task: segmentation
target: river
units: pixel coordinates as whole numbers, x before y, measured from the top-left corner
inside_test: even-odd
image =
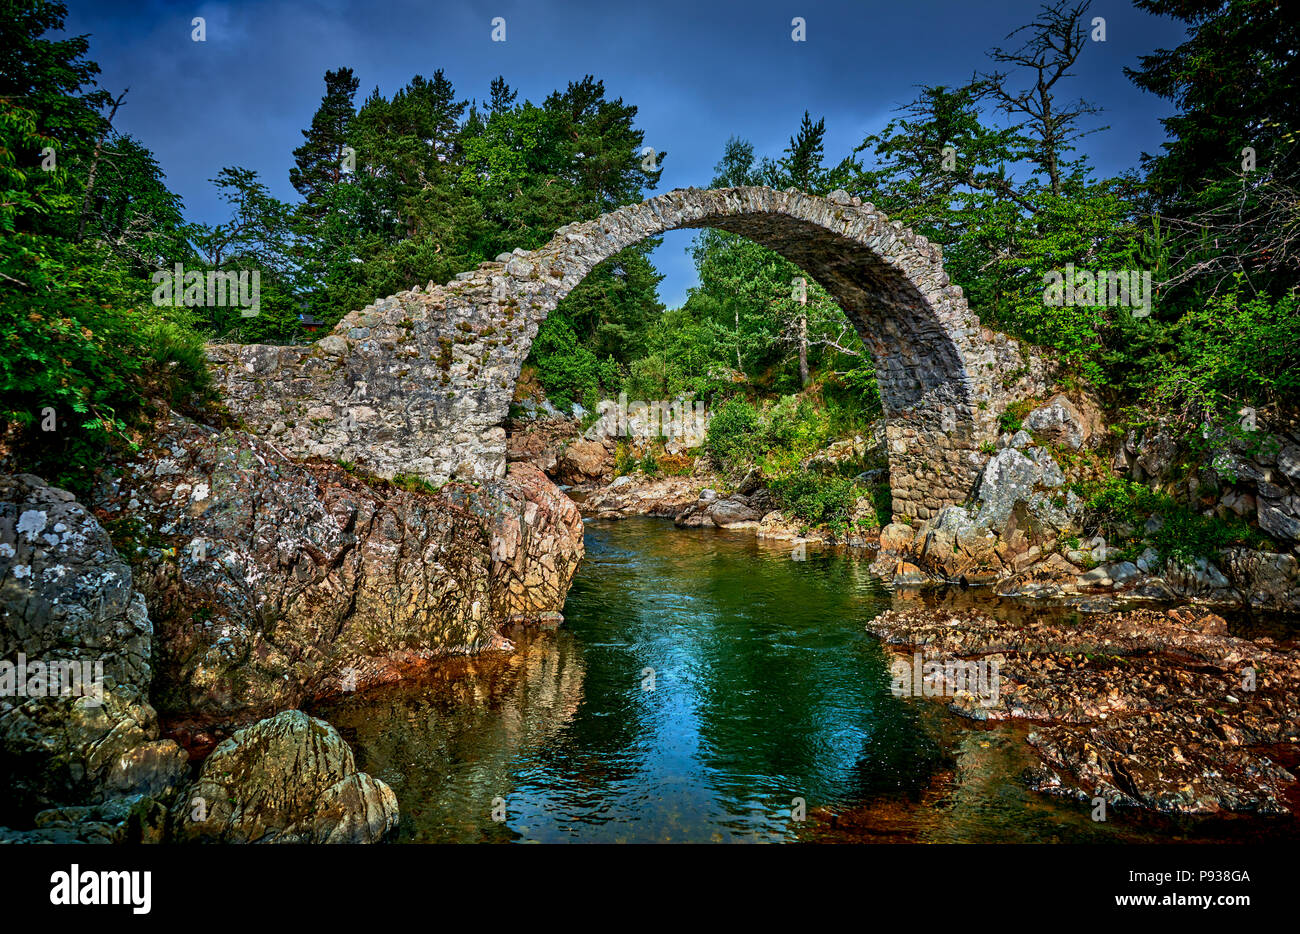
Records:
[[[1086,803],[1031,792],[1017,776],[1032,762],[1021,725],[986,728],[955,717],[936,701],[893,696],[884,652],[863,624],[898,601],[868,569],[868,555],[810,551],[798,561],[788,545],[766,544],[743,532],[676,529],[665,519],[586,523],[586,558],[571,589],[560,630],[511,632],[517,651],[444,661],[420,677],[345,698],[312,711],[335,724],[356,749],[359,767],[390,784],[402,812],[398,840],[408,842],[754,842],[787,841],[1107,842],[1260,838],[1294,833],[1290,826],[1238,819],[1179,821],[1122,811],[1095,822]],[[984,600],[980,608],[995,613],[1063,612]]]

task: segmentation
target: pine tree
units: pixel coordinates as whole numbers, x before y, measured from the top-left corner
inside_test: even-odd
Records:
[[[503,76],[499,76],[491,82],[488,110],[490,114],[504,112],[511,109],[518,94],[510,89]]]
[[[798,133],[791,138],[781,164],[789,178],[790,184],[802,190],[811,191],[819,187],[824,148],[825,123],[823,118],[814,123],[811,121],[809,113],[805,111]]]
[[[1244,275],[1253,287],[1279,293],[1295,284],[1298,266],[1297,205],[1300,201],[1300,74],[1300,20],[1286,4],[1256,0],[1137,0],[1137,5],[1150,12],[1173,17],[1187,23],[1187,40],[1173,49],[1159,49],[1140,58],[1141,68],[1125,70],[1136,85],[1172,102],[1176,112],[1162,121],[1170,138],[1157,156],[1144,155],[1152,209],[1166,221],[1176,268],[1165,284],[1177,287],[1189,282],[1217,289]]]
[[[342,180],[344,172],[343,166],[349,131],[354,115],[354,98],[359,82],[349,67],[325,72],[326,92],[308,130],[303,130],[304,144],[293,151],[296,167],[289,172],[290,182],[306,201],[308,216],[318,217],[323,212],[320,203],[327,191]]]

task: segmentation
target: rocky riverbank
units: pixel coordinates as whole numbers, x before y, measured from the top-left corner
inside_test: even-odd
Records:
[[[1018,427],[1000,437],[965,505],[945,507],[920,519],[899,520],[880,529],[871,498],[861,497],[835,531],[781,512],[757,468],[727,477],[698,449],[664,448],[677,470],[673,476],[647,475],[632,463],[619,465],[618,443],[596,423],[581,434],[579,420],[558,414],[518,418],[510,424],[509,459],[531,463],[567,486],[587,518],[610,519],[643,514],[671,518],[680,527],[716,526],[801,545],[880,548],[875,571],[898,586],[961,585],[993,587],[998,595],[1071,602],[1100,608],[1128,601],[1193,601],[1219,607],[1246,606],[1281,612],[1300,612],[1300,438],[1286,431],[1231,438],[1187,467],[1175,464],[1185,457],[1162,428],[1116,436],[1097,405],[1085,395],[1059,393],[1036,405],[1026,405]],[[1166,503],[1186,502],[1175,517],[1139,516],[1131,522],[1101,515],[1074,490],[1094,488],[1107,478],[1131,486],[1118,488],[1126,496],[1164,496]],[[847,458],[885,461],[882,431],[869,438],[844,439],[801,463],[802,471],[832,471]],[[1194,529],[1164,530],[1165,522],[1237,523],[1241,544],[1215,545],[1210,537],[1192,551]],[[1110,541],[1096,530],[1100,522],[1115,527]],[[880,480],[883,470],[863,473],[863,480]]]
[[[1300,652],[1294,642],[1232,634],[1223,618],[1204,608],[1186,606],[1167,610],[1143,609],[1085,616],[1077,625],[1041,617],[1019,625],[968,610],[894,609],[870,621],[867,629],[887,644],[897,657],[895,693],[938,698],[961,716],[982,721],[1015,720],[1033,724],[1027,740],[1040,762],[1024,776],[1033,789],[1121,807],[1139,806],[1170,813],[1240,812],[1269,815],[1300,815],[1296,765],[1300,760]],[[978,685],[961,664],[985,665]],[[921,671],[921,683],[910,676]]]
[[[1252,442],[1250,458],[1244,441],[1225,442],[1225,448],[1192,468],[1181,484],[1197,493],[1168,520],[1151,515],[1140,528],[1124,521],[1112,521],[1122,546],[1084,529],[1098,521],[1070,481],[1096,482],[1099,474],[1133,484],[1118,489],[1123,495],[1164,494],[1174,503],[1167,481],[1173,474],[1174,451],[1162,431],[1141,440],[1132,434],[1112,453],[1097,414],[1088,415],[1062,395],[1029,412],[1020,431],[1003,435],[967,505],[947,507],[922,523],[894,523],[882,530],[878,572],[906,586],[940,582],[993,586],[1000,595],[1103,604],[1123,600],[1190,600],[1220,607],[1245,606],[1283,612],[1300,612],[1300,532],[1278,519],[1300,510],[1296,484],[1300,474],[1300,448],[1291,434],[1266,435]],[[1188,554],[1194,524],[1234,520],[1251,543],[1220,546],[1205,542],[1199,554]],[[1163,523],[1177,519],[1185,527],[1168,533]]]
[[[7,666],[0,706],[0,771],[7,779],[0,839],[20,841],[109,841],[193,839],[365,842],[382,838],[397,822],[393,793],[354,768],[350,750],[326,723],[305,720],[297,709],[311,701],[398,679],[445,656],[512,648],[502,631],[509,624],[555,625],[582,554],[582,523],[577,508],[537,468],[516,463],[500,481],[431,485],[358,476],[345,465],[290,459],[272,445],[236,428],[219,429],[167,414],[137,451],[111,465],[84,502],[32,475],[0,475],[0,654]],[[97,672],[74,685],[51,681],[65,663]]]
[[[33,476],[0,474],[0,655],[12,669],[0,705],[0,763],[10,789],[0,813],[0,839],[23,841],[372,841],[384,838],[398,822],[392,790],[356,769],[349,748],[331,727],[299,710],[317,701],[400,679],[447,657],[513,648],[502,632],[509,624],[556,626],[583,552],[583,518],[661,516],[684,528],[716,527],[792,545],[878,549],[872,569],[899,588],[956,583],[990,588],[983,593],[1113,610],[1126,600],[1300,610],[1300,439],[1286,432],[1228,445],[1184,475],[1172,470],[1173,448],[1161,432],[1114,441],[1094,405],[1060,395],[1026,409],[1021,427],[999,439],[966,503],[878,529],[876,501],[863,493],[882,480],[884,433],[845,439],[800,461],[799,470],[847,480],[858,499],[831,529],[788,516],[756,466],[726,472],[674,442],[633,454],[603,429],[554,412],[511,421],[504,468],[495,479],[431,484],[414,476],[367,476],[346,462],[298,459],[236,425],[218,428],[165,412],[136,451],[117,457],[81,501]],[[1042,762],[1028,778],[1033,788],[1166,811],[1294,812],[1296,799],[1296,647],[1230,634],[1222,620],[1203,608],[1100,615],[1073,629],[1045,621],[1017,628],[978,613],[881,616],[872,630],[902,649],[1003,665],[999,701],[988,707],[953,699],[966,717],[1033,721],[1029,741]],[[1159,521],[1118,530],[1123,546],[1083,531],[1094,519],[1074,488],[1100,473],[1117,473],[1164,493],[1172,482],[1194,486],[1192,517],[1249,519],[1251,538],[1194,558],[1165,552]],[[97,665],[92,690],[49,691],[51,672],[88,661]]]
[[[508,426],[508,458],[511,463],[526,463],[548,473],[574,499],[585,518],[612,519],[646,516],[672,519],[679,528],[711,527],[751,532],[760,538],[806,545],[875,547],[879,537],[874,503],[866,496],[856,503],[842,533],[811,525],[784,514],[756,468],[735,477],[724,476],[697,447],[669,440],[661,454],[678,472],[666,475],[619,471],[617,440],[598,422],[582,433],[579,420],[532,405],[529,415],[513,419]],[[812,470],[831,468],[846,459],[863,459],[874,453],[883,461],[884,429],[870,439],[847,439],[810,458],[803,467]],[[884,470],[869,475],[870,480],[880,480]],[[633,448],[649,450],[653,445],[641,444]]]
[[[538,472],[520,464],[500,483],[404,489],[385,482],[369,482],[334,464],[290,461],[269,445],[237,430],[218,431],[175,417],[158,426],[152,443],[105,480],[93,503],[139,572],[137,579],[159,636],[156,700],[165,716],[239,724],[322,696],[384,682],[439,657],[504,647],[500,626],[558,612],[583,550],[577,508]]]
[[[383,837],[397,820],[392,791],[354,769],[350,751],[330,726],[293,711],[259,722],[226,741],[195,776],[191,753],[163,733],[151,699],[155,658],[167,658],[131,569],[96,518],[70,494],[30,475],[0,476],[0,607],[0,658],[19,659],[17,672],[7,671],[4,695],[0,702],[0,770],[7,780],[0,821],[0,842],[97,843],[205,839],[336,841],[362,842]]]

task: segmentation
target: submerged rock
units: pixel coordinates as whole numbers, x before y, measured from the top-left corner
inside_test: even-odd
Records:
[[[995,690],[982,697],[953,690],[947,698],[953,711],[980,720],[1022,719],[1036,722],[1028,740],[1042,762],[1028,777],[1031,788],[1088,799],[1101,795],[1112,803],[1186,813],[1225,811],[1290,814],[1298,780],[1281,762],[1292,758],[1300,738],[1300,653],[1266,639],[1252,640],[1230,636],[1225,620],[1202,608],[1182,607],[1164,612],[1145,610],[1091,616],[1074,625],[1043,619],[1011,624],[979,613],[923,610],[890,611],[869,622],[868,629],[909,659],[919,652],[926,660],[996,662]]]

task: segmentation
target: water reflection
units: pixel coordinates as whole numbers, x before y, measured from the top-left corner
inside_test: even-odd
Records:
[[[742,532],[675,529],[663,519],[587,523],[587,556],[565,608],[566,625],[557,632],[515,633],[517,652],[447,661],[423,678],[375,689],[314,711],[338,726],[356,750],[361,767],[392,785],[401,805],[400,839],[421,842],[525,841],[1026,840],[1089,840],[1171,833],[1168,825],[1094,826],[1084,806],[1031,793],[1017,777],[1028,763],[1028,747],[1012,727],[986,732],[949,716],[940,704],[892,696],[885,652],[865,631],[865,622],[899,600],[961,607],[977,597],[956,592],[893,597],[868,570],[869,556],[809,550],[805,560],[792,560],[790,546],[765,544]],[[979,608],[999,615],[1074,612],[1004,605],[984,598]],[[805,803],[807,821],[792,820],[796,799]]]
[[[918,794],[945,760],[935,739],[921,724],[922,708],[891,696],[882,649],[865,634],[864,622],[890,604],[890,597],[861,561],[811,551],[802,562],[747,535],[712,531],[682,532],[657,519],[588,525],[586,562],[567,603],[565,628],[553,633],[516,633],[517,653],[446,662],[422,679],[376,689],[319,710],[354,744],[363,767],[392,785],[402,806],[402,838],[429,841],[581,839],[623,841],[794,839],[803,825],[790,819],[799,798],[808,811],[843,808],[869,795],[891,792]],[[493,821],[493,799],[504,799],[506,821]]]

